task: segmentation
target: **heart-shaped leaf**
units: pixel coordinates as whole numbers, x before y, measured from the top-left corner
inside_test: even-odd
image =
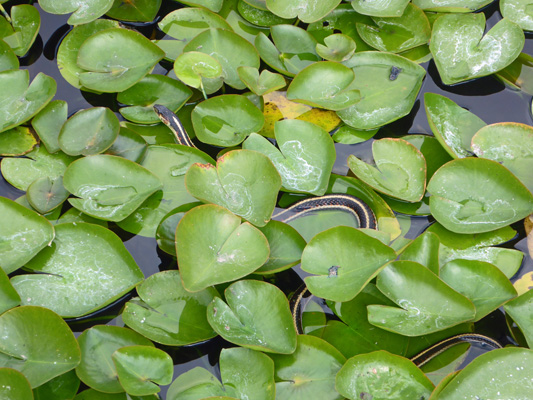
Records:
[[[123,21],[144,22],[151,22],[156,16],[160,8],[162,0],[117,0],[119,1],[114,1],[112,7],[107,11],[106,15],[112,18]]]
[[[22,57],[29,51],[35,40],[39,32],[40,26],[41,24],[40,15],[36,7],[26,4],[20,4],[22,5],[17,5],[11,8],[11,21],[15,34],[20,33],[20,42],[18,46],[13,49],[14,53],[18,56]]]
[[[60,100],[54,100],[47,105],[43,110],[32,119],[31,124],[49,153],[54,153],[60,150],[58,139],[59,134],[63,125],[67,121],[68,115],[68,107],[67,102]]]
[[[29,275],[18,275],[12,278],[11,282],[22,298],[22,304],[48,307],[63,317],[79,317],[99,309],[124,295],[143,280],[143,274],[123,244],[119,237],[104,227],[83,223],[56,224],[56,240],[25,265],[27,268],[40,273]]]
[[[305,277],[305,282],[310,292],[317,296],[335,301],[347,301],[353,299],[362,289],[380,270],[384,264],[396,257],[396,253],[390,248],[378,240],[367,235],[353,228],[344,226],[338,226],[317,234],[307,245],[302,254],[302,270],[318,276]]]
[[[421,152],[414,146],[402,139],[385,138],[373,142],[372,149],[374,159],[375,167],[363,161],[352,155],[348,159],[348,165],[351,171],[360,179],[376,190],[393,197],[412,202],[421,200],[425,192],[426,180],[426,164],[425,159]]]
[[[267,157],[257,152],[248,150],[237,150],[226,153],[218,159],[216,168],[209,164],[193,164],[186,173],[185,184],[190,194],[203,201],[218,204],[258,226],[264,226],[270,219],[275,206],[278,192],[281,186],[281,179],[275,167]]]
[[[340,352],[324,340],[314,336],[298,335],[296,350],[291,354],[272,354],[271,358],[275,361],[276,399],[283,400],[304,400],[314,398],[319,398],[325,400],[340,400],[341,396],[335,391],[335,376],[346,360]]]
[[[193,110],[191,115],[195,133],[199,140],[205,143],[227,147],[238,145],[252,132],[257,132],[264,126],[264,117],[261,111],[247,98],[241,95],[222,95],[220,96],[212,97],[198,104]]]
[[[468,157],[451,161],[446,164],[436,172],[428,185],[428,191],[433,195],[430,199],[430,206],[432,214],[438,222],[451,231],[459,233],[477,233],[491,231],[510,224],[519,220],[530,214],[533,210],[533,196],[514,175],[496,161]]]
[[[406,7],[410,0],[388,0],[384,2],[381,0],[353,0],[351,3],[353,8],[359,13],[366,15],[374,16],[379,17],[400,17],[403,13]]]
[[[356,49],[356,43],[351,37],[343,34],[333,34],[324,38],[324,44],[318,43],[316,47],[316,53],[326,60],[331,61],[340,62],[348,60],[354,53]]]
[[[339,63],[328,61],[313,63],[305,68],[297,74],[289,86],[287,93],[287,98],[291,100],[304,103],[315,107],[319,107],[336,111],[344,109],[353,105],[362,100],[358,89],[353,89],[351,85],[354,81],[354,72],[349,68]]]
[[[235,389],[231,386],[223,386],[221,382],[210,372],[203,368],[199,367],[195,367],[180,375],[172,384],[169,388],[166,400],[178,400],[221,399],[237,400],[237,397],[230,397],[227,395],[236,396]]]
[[[352,400],[361,399],[424,399],[429,398],[434,387],[430,380],[410,361],[402,357],[391,354],[385,351],[379,351],[360,355],[350,358],[338,373],[336,379],[336,389],[344,396]]]
[[[532,347],[533,343],[533,290],[529,289],[529,290],[504,305],[504,310],[518,326],[523,334],[529,346]]]
[[[442,80],[445,84],[449,85],[492,74],[504,68],[518,57],[523,48],[525,39],[521,28],[509,19],[503,19],[499,22],[483,37],[485,29],[485,13],[475,14],[448,14],[438,18],[434,23],[430,44],[430,48]]]
[[[412,109],[419,91],[426,71],[417,64],[395,54],[375,52],[358,52],[349,60],[344,63],[354,70],[355,78],[350,88],[359,90],[361,95],[361,101],[352,106],[337,112],[338,116],[347,124],[358,129],[373,129],[396,120],[408,114]]]
[[[275,286],[265,282],[250,280],[241,280],[229,286],[225,291],[225,297],[227,304],[217,296],[208,307],[207,314],[208,320],[214,330],[226,340],[244,347],[275,353],[290,354],[294,352],[297,344],[297,337],[292,317],[287,299],[281,290]]]
[[[57,85],[54,79],[40,72],[30,84],[28,70],[7,70],[0,73],[0,87],[5,88],[0,94],[0,132],[2,132],[19,125],[29,120],[43,108],[45,107],[55,94]]]
[[[283,18],[275,14],[267,9],[265,1],[261,0],[257,2],[249,1],[239,0],[237,4],[237,9],[240,15],[247,21],[255,25],[267,27],[274,26],[279,24],[294,23],[294,18]]]
[[[271,72],[265,69],[260,74],[257,68],[242,66],[237,69],[240,78],[250,90],[258,96],[262,96],[266,94],[285,87],[286,83],[282,75]]]
[[[94,20],[105,14],[112,6],[115,0],[42,0],[39,4],[45,12],[56,14],[64,14],[73,13],[68,20],[68,24],[73,25],[85,24]]]
[[[116,156],[104,155],[98,155],[90,157],[84,157],[71,164],[64,173],[64,185],[67,190],[79,198],[68,200],[73,206],[83,212],[96,218],[112,221],[121,221],[129,215],[145,200],[153,193],[162,187],[161,181],[148,170],[131,161]]]
[[[417,6],[426,11],[441,12],[472,12],[484,7],[494,0],[413,0],[413,4],[417,5]]]
[[[42,249],[51,243],[54,237],[54,229],[48,220],[35,212],[28,209],[4,197],[0,197],[0,218],[2,221],[2,229],[0,232],[0,267],[7,273],[11,273],[25,264],[35,256]]]
[[[146,337],[158,343],[173,346],[183,346],[203,341],[211,338],[216,335],[207,321],[206,312],[207,306],[218,293],[213,287],[194,293],[187,292],[184,288],[178,271],[171,270],[157,273],[148,278],[136,288],[139,297],[127,302],[122,315],[125,324]]]
[[[132,30],[119,28],[112,28],[98,31],[85,40],[79,48],[77,59],[77,65],[87,72],[81,72],[78,76],[82,85],[90,89],[101,92],[118,92],[126,90],[142,79],[164,56],[164,52],[139,33]]]
[[[32,207],[42,214],[48,213],[63,203],[69,197],[69,192],[63,187],[62,177],[59,177],[53,180],[47,177],[36,179],[29,187],[25,196]]]
[[[0,343],[0,362],[2,366],[15,369],[22,372],[33,388],[41,385],[53,378],[71,370],[79,364],[81,359],[80,348],[73,333],[63,319],[52,311],[44,308],[31,306],[22,306],[7,311],[0,316],[0,335],[3,339]]]
[[[473,320],[475,315],[475,308],[471,301],[448,286],[431,271],[418,263],[410,261],[397,261],[390,264],[379,273],[377,281],[377,288],[401,308],[377,305],[368,306],[368,319],[370,323],[381,328],[407,336],[416,336],[436,332],[453,326],[463,322]]]
[[[29,400],[34,400],[34,398],[30,384],[24,375],[16,370],[11,368],[0,368],[0,397],[6,399]]]
[[[20,156],[28,153],[38,144],[38,140],[33,133],[30,128],[19,126],[0,133],[0,156]]]
[[[533,128],[525,124],[508,122],[494,124],[484,127],[477,132],[472,139],[472,148],[475,154],[479,157],[490,159],[498,162],[508,168],[533,194],[533,176],[531,172],[533,168]]]
[[[310,193],[319,196],[325,194],[335,159],[335,149],[333,141],[328,133],[321,128],[309,122],[297,120],[283,120],[275,123],[275,135],[279,150],[266,139],[258,134],[252,134],[243,144],[243,149],[254,150],[266,155],[272,162],[281,176],[283,188],[288,191]]]
[[[529,31],[533,31],[533,11],[531,7],[531,2],[528,0],[500,0],[500,9],[502,16],[516,23],[524,30]]]
[[[446,151],[454,158],[463,158],[471,155],[471,140],[475,133],[486,125],[481,119],[469,111],[461,107],[451,100],[441,95],[433,93],[424,93],[424,101],[428,122],[434,135]]]
[[[190,291],[195,292],[216,284],[232,281],[243,277],[253,272],[267,261],[269,254],[268,242],[264,235],[256,228],[248,223],[241,224],[241,219],[222,207],[214,205],[203,205],[192,209],[181,219],[176,232],[176,251],[182,279],[185,288]]]
[[[174,63],[174,71],[176,75],[181,81],[190,86],[202,90],[204,94],[210,94],[219,90],[223,83],[223,79],[222,75],[223,71],[220,63],[216,58],[204,53],[193,51],[188,51],[177,57]]]
[[[280,17],[287,18],[293,18],[297,17],[302,21],[306,23],[314,22],[329,14],[333,9],[339,5],[340,0],[288,0],[284,1],[266,0],[266,5],[269,10]]]

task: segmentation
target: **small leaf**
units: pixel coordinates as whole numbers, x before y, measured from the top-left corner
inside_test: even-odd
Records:
[[[160,8],[162,0],[115,0],[111,8],[107,11],[106,15],[112,18],[123,21],[144,22],[151,22],[156,16]]]
[[[45,12],[56,14],[64,14],[73,13],[68,20],[68,24],[73,25],[85,24],[94,20],[105,14],[113,5],[114,0],[41,0],[39,4]]]
[[[13,49],[13,50],[16,55],[22,57],[29,51],[37,36],[41,25],[40,14],[36,8],[27,4],[20,5],[17,5],[11,8],[11,13],[12,25],[15,33],[20,33],[20,45]]]
[[[0,37],[0,72],[13,69],[16,70],[19,68],[19,61],[17,57],[9,45]]]
[[[284,1],[266,0],[266,5],[269,10],[280,17],[287,18],[293,18],[298,17],[302,22],[307,23],[315,22],[328,14],[339,5],[340,0],[288,0]]]
[[[410,0],[387,0],[385,3],[381,0],[353,0],[351,3],[354,9],[359,13],[366,15],[374,16],[379,17],[400,17],[403,13],[406,7]]]
[[[202,90],[208,94],[216,92],[222,85],[222,67],[217,59],[207,54],[194,51],[188,51],[177,57],[174,63],[174,71],[176,75],[181,81],[189,86]]]
[[[239,400],[235,397],[230,397],[227,395],[236,396],[235,389],[231,386],[223,386],[221,382],[210,372],[203,368],[199,367],[195,367],[180,375],[172,384],[169,388],[166,400],[185,400],[214,399],[216,400],[223,399]]]
[[[342,62],[348,60],[354,53],[356,49],[356,43],[351,37],[341,34],[333,34],[324,38],[324,45],[317,42],[316,49],[317,54],[329,61]]]
[[[257,68],[244,66],[236,68],[240,78],[250,90],[258,96],[262,96],[266,94],[283,88],[286,84],[285,80],[282,75],[271,72],[265,69],[260,74]]]
[[[64,188],[61,176],[51,181],[47,176],[36,180],[29,186],[26,195],[28,201],[39,213],[44,214],[49,212],[63,203],[69,197],[69,192]]]
[[[35,116],[31,122],[32,126],[39,136],[39,137],[49,153],[54,153],[60,150],[58,139],[63,124],[67,121],[68,115],[68,107],[67,102],[60,100],[54,100],[47,105],[41,112]]]
[[[0,133],[0,156],[18,156],[26,154],[33,150],[38,143],[38,140],[33,133],[30,128],[18,126]]]

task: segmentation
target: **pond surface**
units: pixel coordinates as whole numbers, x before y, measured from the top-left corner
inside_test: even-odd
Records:
[[[531,125],[533,121],[531,113],[531,97],[521,92],[508,89],[500,82],[491,76],[454,86],[443,86],[433,61],[423,64],[428,72],[414,107],[409,115],[382,128],[376,137],[398,137],[410,134],[431,134],[423,104],[423,97],[426,92],[442,94],[481,118],[488,124],[499,122],[518,122]],[[110,107],[122,121],[123,119],[119,112],[115,94],[97,95],[79,91],[64,80],[57,68],[56,53],[61,40],[71,28],[65,23],[68,17],[41,13],[42,23],[39,36],[29,54],[21,62],[21,68],[28,69],[32,80],[39,71],[53,77],[59,85],[54,99],[68,101],[70,115],[82,109],[98,106]],[[175,259],[158,249],[155,239],[134,236],[111,224],[110,228],[124,240],[125,245],[147,277],[157,272],[175,268]],[[175,347],[159,346],[171,355],[175,363],[175,377],[195,366],[201,366],[218,374],[216,367],[220,349],[234,346],[218,337],[204,344],[179,348]],[[367,160],[372,158],[371,147],[373,139],[363,143],[354,145],[336,144],[337,158],[333,172],[340,175],[347,175],[349,171],[346,162],[347,157],[352,154]],[[504,246],[524,251],[524,261],[513,282],[528,272],[533,271],[533,261],[529,256],[522,222],[512,225],[520,234]],[[288,291],[300,285],[301,272],[297,267],[295,271],[287,271],[280,274],[275,284]],[[492,330],[495,338],[501,335],[505,327],[503,315],[498,311],[487,318],[484,330]],[[412,217],[409,238],[415,238],[432,222],[425,217]],[[9,185],[0,175],[0,195],[14,200],[25,193]],[[155,24],[131,24],[151,39],[164,37]],[[496,2],[484,10],[487,17],[487,30],[502,18]],[[172,10],[180,8],[179,4],[170,0],[164,0],[157,21]],[[98,315],[118,313],[127,299],[123,298],[103,311]],[[73,330],[80,332],[95,323],[82,319],[81,323],[71,322]],[[533,36],[526,37],[524,52],[533,55]],[[172,65],[168,63],[156,67],[153,73],[166,74]],[[4,6],[26,3],[22,1],[8,1]],[[121,325],[120,319],[113,319],[108,323]]]

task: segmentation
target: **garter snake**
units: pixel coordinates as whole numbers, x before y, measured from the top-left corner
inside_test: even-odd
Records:
[[[377,229],[376,217],[371,208],[359,198],[345,194],[330,194],[302,200],[273,216],[283,222],[288,222],[310,212],[333,209],[346,211],[353,215],[359,223],[359,228]],[[472,333],[466,333],[453,336],[442,340],[410,358],[414,364],[420,367],[448,349],[460,343],[478,344],[493,349],[503,348],[496,340],[480,334]],[[179,144],[196,148],[179,119],[170,109],[160,105],[155,105],[154,110],[162,122],[169,127],[174,134]],[[290,307],[295,328],[298,334],[304,334],[301,324],[302,306],[302,299],[310,294],[306,286],[302,285],[292,297]],[[284,218],[283,214],[290,214]]]

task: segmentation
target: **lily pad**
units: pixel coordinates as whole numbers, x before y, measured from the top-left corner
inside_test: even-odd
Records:
[[[310,292],[316,296],[335,301],[348,301],[354,298],[372,278],[376,276],[385,264],[396,257],[396,253],[390,248],[378,240],[369,236],[362,232],[350,227],[338,226],[317,234],[307,245],[302,254],[302,270],[317,275],[304,278]]]
[[[144,22],[151,22],[156,16],[160,8],[162,0],[118,0],[113,2],[112,7],[107,11],[106,15],[112,18],[123,21]]]
[[[73,399],[78,391],[80,385],[80,381],[76,374],[74,369],[69,371],[50,380],[44,384],[34,389],[33,393],[35,400],[42,400],[56,398]]]
[[[156,234],[156,238],[158,246],[164,252],[173,256],[176,256],[175,243],[175,235],[178,223],[185,214],[186,212],[195,207],[202,204],[201,202],[191,202],[177,207],[164,216],[157,228]]]
[[[75,114],[64,123],[59,134],[58,141],[60,148],[67,154],[72,156],[85,155],[93,155],[101,153],[111,146],[117,137],[120,129],[119,120],[109,108],[103,107],[96,107],[80,111]]]
[[[53,378],[62,374],[76,367],[79,363],[81,358],[80,349],[72,332],[66,323],[56,314],[52,311],[41,307],[27,306],[21,306],[7,311],[0,316],[0,336],[4,338],[0,344],[0,362],[2,366],[15,369],[22,372],[33,388],[41,385]]]
[[[116,368],[113,362],[112,357],[113,353],[122,347],[135,345],[148,346],[153,346],[152,342],[141,335],[129,329],[115,326],[98,325],[86,330],[79,336],[78,340],[82,353],[82,359],[80,364],[76,367],[76,372],[81,381],[91,388],[108,393],[119,393],[124,392],[124,388],[120,385]]]
[[[356,54],[344,64],[353,69],[355,76],[352,88],[360,91],[362,100],[354,105],[336,113],[347,124],[355,128],[368,130],[376,128],[396,120],[406,115],[412,110],[425,75],[425,70],[417,64],[400,56],[392,54],[379,52],[361,52]]]
[[[439,12],[453,12],[457,13],[462,12],[468,13],[479,9],[484,7],[494,1],[492,0],[413,0],[413,4],[417,5],[417,6],[426,11]]]
[[[18,45],[13,50],[16,55],[21,57],[25,55],[33,44],[38,34],[41,23],[39,11],[34,6],[27,4],[22,4],[11,7],[11,21],[15,34],[19,34],[20,39]]]
[[[210,372],[203,368],[199,367],[195,367],[180,375],[172,384],[169,388],[167,395],[167,400],[180,400],[221,399],[236,400],[238,399],[227,395],[236,396],[235,390],[231,385],[223,386],[221,382]]]
[[[352,88],[352,84],[355,78],[354,73],[351,69],[339,63],[328,61],[313,63],[305,68],[297,74],[289,86],[287,93],[287,99],[310,105],[315,107],[319,107],[336,111],[344,109],[358,103],[361,99],[360,91]]]
[[[355,41],[349,36],[342,34],[333,34],[324,38],[324,45],[319,43],[317,44],[316,49],[317,54],[329,61],[342,62],[348,60],[354,53],[357,47]]]
[[[121,221],[129,215],[136,209],[153,193],[162,187],[161,181],[148,170],[131,161],[116,156],[104,155],[97,155],[80,159],[70,165],[65,172],[63,182],[66,189],[79,198],[68,200],[74,207],[87,214],[96,218],[112,221]]]
[[[351,400],[362,399],[388,399],[392,400],[409,399],[428,399],[434,387],[430,380],[410,361],[402,357],[391,354],[385,351],[379,351],[360,355],[350,358],[338,373],[336,379],[336,389],[344,396]]]
[[[207,321],[206,310],[208,305],[218,293],[215,289],[210,287],[199,292],[193,293],[187,292],[183,286],[179,272],[171,270],[157,273],[149,277],[137,287],[137,292],[140,298],[136,298],[127,302],[122,315],[125,324],[146,337],[158,343],[173,346],[183,346],[203,341],[211,338],[216,335]]]
[[[132,86],[143,78],[164,56],[164,52],[139,33],[131,30],[119,28],[109,28],[111,29],[100,30],[88,37],[80,46],[77,57],[77,65],[87,72],[80,72],[78,76],[81,84],[89,89],[101,92],[121,92]]]
[[[282,75],[271,72],[265,69],[260,74],[257,68],[242,66],[237,69],[240,78],[250,90],[258,96],[262,96],[266,94],[283,88],[286,84],[285,80]]]
[[[54,238],[54,229],[48,220],[35,212],[28,209],[4,197],[0,197],[0,218],[3,222],[3,227],[0,234],[0,267],[7,273],[11,273],[27,263],[30,260],[42,249],[51,243]]]
[[[140,160],[147,148],[147,144],[143,137],[132,130],[125,127],[121,127],[117,138],[110,147],[106,150],[105,154],[115,155],[136,162]]]
[[[31,122],[32,126],[36,132],[49,153],[54,153],[60,150],[60,147],[58,141],[59,134],[63,125],[67,121],[68,115],[68,107],[67,102],[60,100],[54,100],[47,105],[40,113],[35,116]]]
[[[533,347],[533,314],[532,316],[533,308],[532,306],[533,302],[533,290],[529,289],[529,290],[504,305],[504,309],[505,311],[519,327],[527,342],[529,347]]]
[[[531,6],[531,2],[528,0],[500,0],[500,9],[502,16],[518,24],[523,30],[528,31],[533,31],[533,10]]]
[[[298,17],[302,22],[307,23],[314,22],[326,16],[339,5],[340,0],[290,0],[284,1],[266,0],[266,5],[269,10],[275,14],[283,18],[293,18]]]
[[[502,81],[507,86],[513,89],[520,90],[528,94],[533,94],[533,58],[528,54],[522,52],[515,61],[514,61],[505,68],[496,73],[496,77]]]
[[[525,124],[508,122],[494,124],[484,127],[477,132],[472,139],[472,148],[475,154],[480,157],[497,161],[508,169],[533,193],[533,177],[531,173],[533,166],[533,128]]]
[[[245,96],[239,95],[222,95],[220,96],[212,97],[198,104],[194,109],[191,115],[195,133],[199,140],[205,143],[227,147],[234,146],[242,142],[250,133],[259,131],[264,126],[264,117],[260,110],[249,100]]]
[[[179,1],[185,4],[191,6],[197,6],[204,7],[214,12],[218,12],[222,8],[223,2],[225,0],[192,0],[194,1],[189,0],[185,0],[183,1]]]
[[[0,38],[0,72],[13,69],[15,70],[19,68],[19,61],[17,57],[9,45]]]
[[[269,157],[281,176],[283,188],[288,191],[309,193],[319,196],[325,194],[335,159],[335,149],[333,141],[328,133],[321,128],[309,122],[297,120],[283,120],[275,123],[275,135],[279,150],[266,139],[257,134],[252,134],[243,144],[243,149],[255,150]]]
[[[436,332],[474,319],[475,313],[475,308],[472,302],[464,296],[449,287],[427,268],[415,262],[409,261],[397,261],[390,264],[379,273],[377,281],[377,288],[401,308],[377,305],[368,305],[368,319],[370,323],[381,328],[407,336],[416,336]]]
[[[440,242],[438,236],[431,232],[427,231],[416,238],[404,249],[400,255],[399,260],[407,260],[416,262],[426,267],[431,271],[438,276],[439,274],[439,248]]]
[[[243,18],[250,23],[258,26],[267,27],[273,26],[279,24],[290,23],[294,22],[294,18],[284,18],[277,15],[267,9],[264,1],[253,2],[253,1],[238,0],[237,5],[237,9],[242,18]]]
[[[195,51],[188,51],[177,57],[174,63],[174,71],[177,77],[184,83],[190,86],[201,90],[204,94],[211,94],[217,91],[222,87],[223,81],[222,75],[223,71],[220,62],[215,58],[207,54]]]
[[[281,179],[275,167],[267,157],[260,153],[248,150],[237,150],[226,153],[217,160],[216,168],[210,164],[193,164],[186,173],[185,182],[188,192],[202,201],[218,204],[249,221],[256,226],[264,226],[270,219],[274,210],[278,192],[281,186]]]
[[[357,30],[361,38],[370,46],[381,51],[386,51],[396,53],[406,51],[421,45],[428,43],[431,35],[431,26],[424,12],[419,8],[412,4],[408,4],[401,16],[393,17],[374,17],[373,21],[375,25],[366,25],[359,23],[357,25]]]
[[[0,397],[1,397],[7,400],[11,399],[24,400],[33,400],[34,398],[30,384],[24,375],[16,370],[11,368],[0,368]]]
[[[430,48],[443,83],[449,85],[492,74],[504,68],[516,59],[522,50],[525,42],[524,35],[521,28],[509,19],[503,19],[499,22],[483,36],[485,29],[485,13],[475,14],[449,14],[439,17],[434,24],[430,44]]]
[[[67,22],[68,24],[73,25],[85,24],[94,20],[105,14],[112,7],[114,0],[45,0],[41,0],[39,4],[45,12],[56,14],[67,14],[72,13]]]
[[[33,133],[30,128],[19,126],[0,133],[0,156],[20,156],[28,153],[38,144],[38,140]]]
[[[64,188],[61,176],[53,180],[47,177],[36,179],[30,186],[29,185],[26,195],[28,201],[32,207],[42,214],[48,213],[63,203],[69,197],[69,192]]]
[[[368,164],[352,155],[348,159],[348,165],[351,171],[360,179],[378,191],[399,199],[412,202],[421,200],[425,192],[426,172],[426,164],[425,159],[421,152],[414,146],[402,139],[385,138],[373,142],[372,149],[375,166]]]
[[[533,211],[533,196],[511,172],[497,162],[478,158],[465,158],[452,161],[446,164],[436,172],[428,185],[428,191],[433,195],[430,199],[430,206],[432,214],[438,222],[451,231],[459,233],[476,233],[485,232],[497,229],[522,219]]]
[[[184,48],[184,52],[193,51],[199,51],[209,55],[218,60],[222,67],[223,72],[224,82],[233,88],[241,90],[247,87],[240,79],[238,75],[237,68],[241,66],[247,66],[259,68],[259,56],[254,46],[240,36],[228,30],[211,28],[199,34],[188,43]],[[228,54],[233,54],[229,58]]]
[[[184,287],[189,291],[196,292],[204,289],[209,286],[242,278],[256,270],[268,260],[269,251],[268,242],[264,235],[256,228],[248,223],[241,224],[241,219],[222,207],[214,205],[203,205],[192,209],[181,219],[176,232],[176,251]]]
[[[281,290],[275,286],[268,283],[252,280],[240,280],[230,285],[225,291],[225,297],[227,304],[217,296],[208,307],[207,316],[209,322],[215,331],[226,340],[241,346],[262,351],[285,354],[290,354],[295,351],[297,344],[297,337],[292,317],[287,299]]]
[[[475,133],[486,125],[481,119],[469,111],[461,107],[451,100],[441,95],[432,93],[424,93],[424,101],[428,122],[434,135],[446,151],[454,158],[463,158],[472,155],[471,148],[471,140]]]
[[[401,17],[406,7],[410,0],[353,0],[351,3],[354,10],[361,14],[379,17]]]
[[[143,280],[143,274],[119,238],[115,234],[103,227],[85,223],[68,223],[55,225],[56,237],[53,243],[26,264],[26,268],[39,273],[30,275],[17,275],[10,281],[21,296],[23,305],[37,305],[49,308],[64,317],[78,317],[95,311],[121,297]]]
[[[29,120],[48,104],[56,92],[56,83],[54,79],[42,73],[37,74],[37,75],[30,85],[28,70],[7,70],[0,73],[0,87],[5,88],[0,94],[0,132],[2,132],[19,125]]]
[[[0,314],[1,314],[10,309],[20,305],[21,301],[19,294],[16,291],[11,284],[7,275],[5,271],[0,268]]]

